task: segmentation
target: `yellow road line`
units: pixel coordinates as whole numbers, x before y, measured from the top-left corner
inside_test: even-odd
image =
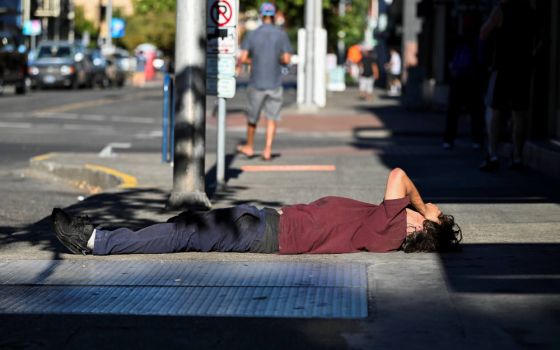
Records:
[[[54,156],[56,154],[52,153],[47,153],[45,154],[39,155],[31,158],[32,163],[33,162],[38,161],[42,161],[50,158]]]
[[[336,167],[333,165],[247,165],[245,166],[241,166],[241,170],[247,172],[274,172],[307,171],[324,171],[328,172],[335,171]]]
[[[124,173],[114,169],[103,166],[91,164],[86,164],[84,167],[91,170],[103,172],[113,176],[117,177],[122,181],[118,188],[133,188],[137,186],[138,182],[136,177]]]
[[[105,98],[78,102],[66,104],[49,108],[46,108],[33,111],[33,113],[60,113],[67,112],[84,108],[94,107],[108,104],[139,99],[149,96],[156,96],[161,94],[160,90],[159,92],[152,91],[150,92],[144,92],[131,95],[125,97],[121,99],[115,99]]]

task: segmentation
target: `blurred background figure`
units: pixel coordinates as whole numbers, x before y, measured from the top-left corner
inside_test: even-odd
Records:
[[[376,56],[373,50],[369,49],[365,49],[363,53],[362,58],[359,63],[360,74],[359,81],[359,98],[367,100],[372,101],[374,96],[373,95],[375,80],[379,79],[379,70]]]
[[[350,76],[354,81],[354,82],[358,80],[360,73],[359,64],[362,59],[362,49],[360,44],[356,44],[349,47],[347,51],[347,58],[346,60],[348,68],[348,72]]]
[[[526,116],[529,104],[531,84],[533,43],[535,23],[532,9],[528,0],[501,0],[499,4],[494,8],[488,19],[483,25],[480,32],[480,40],[487,40],[492,34],[495,40],[492,69],[486,97],[486,105],[492,109],[487,121],[488,141],[488,158],[481,164],[480,169],[484,171],[495,171],[499,169],[498,150],[498,144],[501,124],[500,119],[501,112],[511,112],[512,118],[512,135],[513,151],[510,169],[518,170],[522,168],[522,155],[526,134]]]
[[[136,62],[135,71],[133,77],[133,85],[137,87],[141,87],[144,86],[145,82],[145,73],[146,59],[142,50],[135,53]]]
[[[482,146],[484,135],[484,120],[483,122],[484,109],[481,73],[477,52],[478,41],[472,32],[459,36],[456,42],[456,47],[449,65],[450,79],[447,116],[443,142],[443,149],[450,149],[454,147],[458,126],[459,117],[463,107],[470,116],[471,133],[473,148],[478,149]]]
[[[402,87],[400,79],[402,63],[400,55],[395,48],[391,48],[389,53],[390,57],[389,61],[385,65],[385,69],[387,73],[388,85],[388,96],[399,96],[401,92],[401,87]]]

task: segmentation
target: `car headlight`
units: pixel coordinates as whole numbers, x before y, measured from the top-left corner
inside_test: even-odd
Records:
[[[63,75],[69,75],[73,73],[74,73],[74,67],[72,66],[64,65],[60,67],[60,73]]]
[[[39,73],[39,68],[38,68],[34,66],[30,66],[28,70],[30,75],[38,75]]]

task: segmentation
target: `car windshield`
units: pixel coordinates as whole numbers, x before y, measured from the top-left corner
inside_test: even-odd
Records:
[[[56,46],[52,45],[54,46],[44,46],[40,48],[38,53],[37,58],[66,58],[71,56],[72,52],[71,48],[68,46]]]

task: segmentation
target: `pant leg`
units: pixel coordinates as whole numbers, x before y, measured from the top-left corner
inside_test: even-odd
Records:
[[[125,228],[120,228],[113,231],[101,230],[96,230],[96,234],[93,252],[94,255],[124,254],[139,253],[153,254],[162,253],[169,253],[187,250],[192,236],[196,232],[194,228],[185,227],[179,231],[175,223],[160,223],[135,231]]]
[[[484,140],[484,132],[485,128],[484,117],[484,106],[482,93],[480,84],[477,79],[473,79],[468,85],[467,98],[466,102],[466,106],[471,118],[471,135],[473,143],[482,144]]]
[[[456,137],[458,125],[458,121],[461,105],[461,87],[459,82],[455,79],[453,79],[450,86],[446,124],[444,135],[444,142],[452,144],[454,143]]]

